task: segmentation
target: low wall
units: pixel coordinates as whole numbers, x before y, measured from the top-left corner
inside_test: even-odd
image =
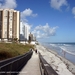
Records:
[[[40,63],[41,75],[58,75],[54,70],[45,60],[39,52]]]

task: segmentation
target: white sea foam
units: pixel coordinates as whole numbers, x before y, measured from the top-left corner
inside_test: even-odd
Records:
[[[51,46],[56,47],[58,46],[55,44],[50,44]]]
[[[66,44],[62,44],[65,46],[71,46],[73,45]]]
[[[60,47],[62,50],[70,54],[75,55],[75,53],[71,52],[71,49],[70,51],[66,49],[68,48],[65,47]]]
[[[57,50],[62,51],[62,50],[70,54],[75,55],[75,45],[69,44],[50,44],[51,48],[52,50],[52,48],[56,50],[54,51],[59,51]]]

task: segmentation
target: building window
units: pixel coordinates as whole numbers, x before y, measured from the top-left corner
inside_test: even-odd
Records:
[[[7,12],[9,11],[5,10],[4,12],[5,16],[7,16]]]
[[[4,24],[6,27],[7,23],[7,22],[5,22]]]
[[[12,28],[10,28],[10,31],[12,31]]]
[[[5,31],[5,34],[7,34],[7,31]]]
[[[12,16],[9,16],[9,20],[12,20]]]
[[[12,36],[9,37],[12,38]]]

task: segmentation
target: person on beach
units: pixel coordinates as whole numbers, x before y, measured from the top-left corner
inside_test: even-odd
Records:
[[[67,51],[62,50],[64,58],[65,58],[66,52]]]
[[[37,49],[36,48],[35,53],[37,53]]]
[[[64,58],[66,54],[66,51],[64,51]]]

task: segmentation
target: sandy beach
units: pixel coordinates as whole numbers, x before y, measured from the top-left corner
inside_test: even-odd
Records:
[[[64,58],[60,56],[55,52],[51,51],[53,50],[48,50],[48,49],[41,45],[36,45],[37,50],[40,52],[43,57],[51,66],[58,74],[59,75],[75,75],[75,65],[69,61]]]

